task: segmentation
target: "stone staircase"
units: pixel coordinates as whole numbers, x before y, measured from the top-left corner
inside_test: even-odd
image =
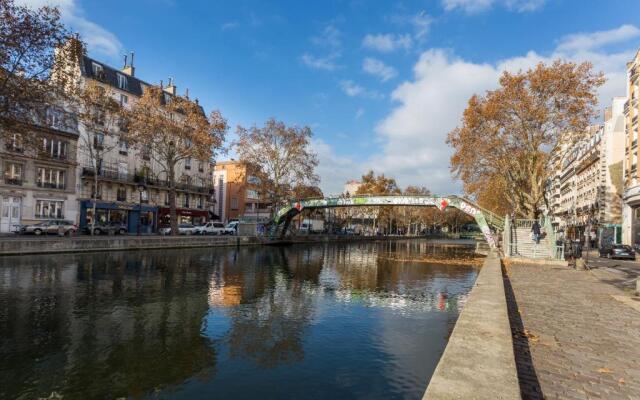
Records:
[[[512,227],[512,239],[510,255],[513,257],[520,257],[534,259],[551,259],[555,257],[548,236],[542,237],[537,245],[531,237],[531,227]]]

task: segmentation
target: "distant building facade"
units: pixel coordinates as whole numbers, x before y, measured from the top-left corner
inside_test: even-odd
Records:
[[[623,243],[628,244],[640,244],[640,175],[638,169],[638,157],[640,154],[640,149],[638,145],[638,137],[640,130],[639,119],[638,115],[640,112],[640,51],[638,51],[633,60],[627,63],[627,100],[624,106],[625,132],[624,184],[623,229]]]
[[[82,229],[93,222],[119,222],[127,225],[130,232],[152,233],[157,231],[158,227],[168,225],[170,211],[168,178],[163,168],[154,160],[150,149],[132,147],[115,135],[104,136],[104,143],[91,143],[85,126],[80,122],[78,148],[78,174],[79,224]],[[176,170],[176,202],[178,222],[199,224],[211,219],[213,208],[212,165],[210,161],[186,159],[178,163]],[[130,62],[121,69],[114,68],[84,55],[76,66],[82,86],[90,81],[109,88],[123,107],[130,107],[143,95],[145,88],[151,85],[136,77],[132,54]],[[95,161],[90,158],[87,146],[104,146],[103,158]],[[163,88],[167,98],[178,95],[176,85],[171,80],[169,85]],[[96,215],[93,215],[93,197],[94,176],[97,172],[99,181],[96,196]],[[105,143],[116,139],[117,143]]]
[[[5,140],[0,139],[0,233],[14,232],[23,224],[31,224],[50,219],[62,219],[76,222],[78,214],[76,170],[77,166],[76,153],[79,133],[77,119],[63,107],[49,106],[41,113],[32,113],[24,119],[31,121],[26,129],[22,127],[4,134]]]
[[[257,177],[251,175],[247,170],[246,166],[242,162],[233,160],[217,162],[213,171],[213,182],[216,192],[216,198],[215,213],[221,221],[226,222],[231,220],[262,221],[269,219],[272,211],[270,204],[263,199],[258,192],[259,181]]]
[[[551,155],[551,166],[555,170],[547,185],[547,202],[549,206],[549,213],[553,215],[554,223],[562,229],[569,227],[584,227],[590,222],[595,223],[606,218],[604,205],[606,158],[606,147],[604,143],[604,130],[602,126],[596,125],[588,128],[585,138],[570,146],[561,147],[557,152]]]

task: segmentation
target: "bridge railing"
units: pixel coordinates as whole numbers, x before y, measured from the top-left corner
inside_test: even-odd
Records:
[[[290,204],[294,204],[298,202],[310,200],[335,199],[343,198],[364,197],[395,197],[399,196],[410,197],[424,197],[426,196],[438,198],[439,197],[453,199],[458,199],[459,201],[463,201],[482,211],[486,221],[490,225],[499,228],[500,230],[504,229],[504,218],[470,200],[460,196],[454,195],[448,195],[444,196],[435,194],[433,195],[416,195],[394,194],[355,194],[350,196],[340,195],[333,195],[322,197],[314,197],[300,198],[292,200]]]

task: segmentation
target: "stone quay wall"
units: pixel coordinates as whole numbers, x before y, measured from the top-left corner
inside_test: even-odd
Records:
[[[501,262],[496,253],[490,253],[487,257],[455,326],[444,353],[439,362],[424,395],[423,399],[430,400],[459,399],[520,399],[520,391],[514,355],[511,331],[505,294]]]
[[[110,251],[173,248],[188,248],[234,246],[277,244],[264,238],[253,236],[204,236],[184,235],[182,236],[105,236],[93,237],[89,236],[71,237],[0,237],[0,256],[34,254],[65,253]],[[416,239],[411,237],[378,237],[334,235],[310,235],[288,238],[286,243],[309,243],[366,241],[387,240],[405,240]]]

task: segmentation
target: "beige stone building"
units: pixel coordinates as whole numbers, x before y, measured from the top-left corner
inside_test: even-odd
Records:
[[[119,138],[119,134],[102,135],[100,139],[92,141],[85,126],[80,123],[78,147],[78,175],[79,223],[81,228],[89,225],[94,218],[98,222],[118,222],[126,224],[130,232],[152,233],[169,223],[169,193],[167,176],[163,169],[154,159],[150,149],[132,147]],[[177,195],[176,202],[179,223],[190,223],[199,224],[211,219],[213,209],[212,164],[210,160],[186,159],[177,165]],[[120,70],[87,56],[82,57],[76,70],[82,85],[92,81],[109,88],[123,107],[131,107],[150,85],[137,76],[132,56]],[[99,180],[96,216],[93,215],[93,181],[96,170]],[[102,159],[93,161],[90,157],[89,146],[103,146]],[[170,79],[168,85],[164,89],[167,100],[178,95],[175,83]]]
[[[5,132],[5,141],[0,140],[0,233],[14,232],[22,224],[30,224],[52,219],[62,219],[77,223],[78,214],[76,168],[77,168],[76,153],[79,132],[77,120],[62,107],[50,106],[41,113],[32,113],[31,118],[34,124],[26,131]]]
[[[603,127],[599,125],[589,127],[584,139],[571,146],[566,146],[551,157],[551,164],[555,171],[547,186],[547,201],[555,223],[562,229],[569,227],[584,227],[590,221],[594,222],[605,219],[604,205],[606,158]]]
[[[636,54],[633,60],[627,63],[627,100],[624,106],[625,132],[624,186],[623,227],[623,243],[630,244],[640,244],[640,171],[638,171],[638,157],[640,153],[640,148],[638,145],[638,138],[640,130],[639,120],[640,106],[640,49]]]

